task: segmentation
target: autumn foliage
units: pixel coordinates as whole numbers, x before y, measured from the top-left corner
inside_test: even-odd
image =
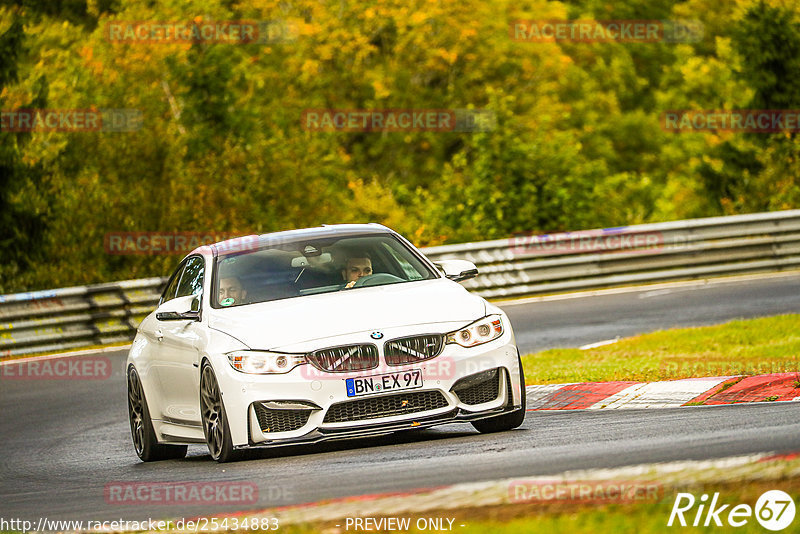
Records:
[[[132,131],[0,131],[0,293],[167,274],[178,260],[175,256],[109,255],[103,247],[108,232],[213,232],[240,235],[339,222],[380,222],[398,230],[419,245],[502,238],[515,233],[561,231],[800,207],[800,145],[794,132],[760,134],[720,131],[670,133],[660,126],[664,110],[800,109],[800,4],[775,0],[484,1],[220,0],[97,0],[57,2],[38,0],[0,8],[0,108],[5,111],[24,109],[136,110],[142,123]],[[705,33],[694,42],[528,42],[510,37],[508,24],[516,20],[689,20],[701,23]],[[481,110],[492,113],[492,129],[471,131],[316,131],[302,126],[304,111],[327,110]],[[262,33],[258,39],[131,39],[119,22],[172,23],[172,28],[255,20]]]

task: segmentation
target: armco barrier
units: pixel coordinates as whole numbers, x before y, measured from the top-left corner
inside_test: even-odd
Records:
[[[702,278],[751,272],[766,272],[800,268],[800,209],[776,212],[688,220],[632,226],[612,231],[619,236],[641,236],[646,244],[648,236],[658,236],[659,242],[654,246],[644,246],[604,252],[570,250],[569,243],[574,241],[574,234],[554,234],[547,244],[533,251],[526,249],[526,238],[515,238],[426,248],[424,252],[432,259],[465,259],[477,264],[480,274],[477,278],[463,282],[464,286],[486,298],[511,297],[662,281]],[[589,231],[576,233],[610,235],[610,231]]]
[[[512,297],[663,281],[693,279],[752,272],[767,272],[800,268],[800,210],[785,211],[639,225],[615,229],[556,234],[545,237],[520,236],[499,240],[425,248],[423,252],[434,261],[446,259],[466,259],[478,265],[480,276],[462,283],[470,290],[487,298]],[[156,304],[165,278],[145,279],[0,296],[0,355],[19,355],[131,340],[139,322]],[[591,243],[598,237],[626,245],[612,250],[599,250]]]
[[[161,287],[165,280],[159,277],[121,282],[6,295],[0,295],[0,356],[19,355],[127,341],[131,340],[141,319],[153,309],[158,300]]]

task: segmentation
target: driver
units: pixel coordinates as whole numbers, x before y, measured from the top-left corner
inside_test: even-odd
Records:
[[[359,279],[372,274],[372,265],[371,260],[367,255],[362,255],[348,258],[346,262],[345,267],[342,271],[342,275],[346,283],[344,288],[352,288]]]
[[[234,276],[229,277],[225,277],[221,279],[219,285],[218,302],[223,305],[240,304],[246,302],[247,291],[243,287],[239,278]],[[227,299],[232,299],[232,301],[227,301]]]

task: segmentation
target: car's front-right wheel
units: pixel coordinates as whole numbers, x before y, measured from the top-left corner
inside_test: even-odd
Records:
[[[211,457],[218,462],[222,463],[237,460],[241,453],[233,448],[231,434],[222,400],[220,389],[211,364],[206,360],[202,367],[200,383],[200,399],[203,430]]]

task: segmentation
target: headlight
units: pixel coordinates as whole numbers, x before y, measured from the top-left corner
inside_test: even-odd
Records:
[[[233,368],[241,372],[251,374],[282,374],[290,371],[299,365],[306,363],[305,355],[260,351],[235,351],[227,354],[229,362]]]
[[[489,342],[502,336],[504,330],[501,317],[500,315],[491,315],[477,321],[466,327],[457,331],[447,334],[446,343],[456,343],[464,347],[470,347]]]

